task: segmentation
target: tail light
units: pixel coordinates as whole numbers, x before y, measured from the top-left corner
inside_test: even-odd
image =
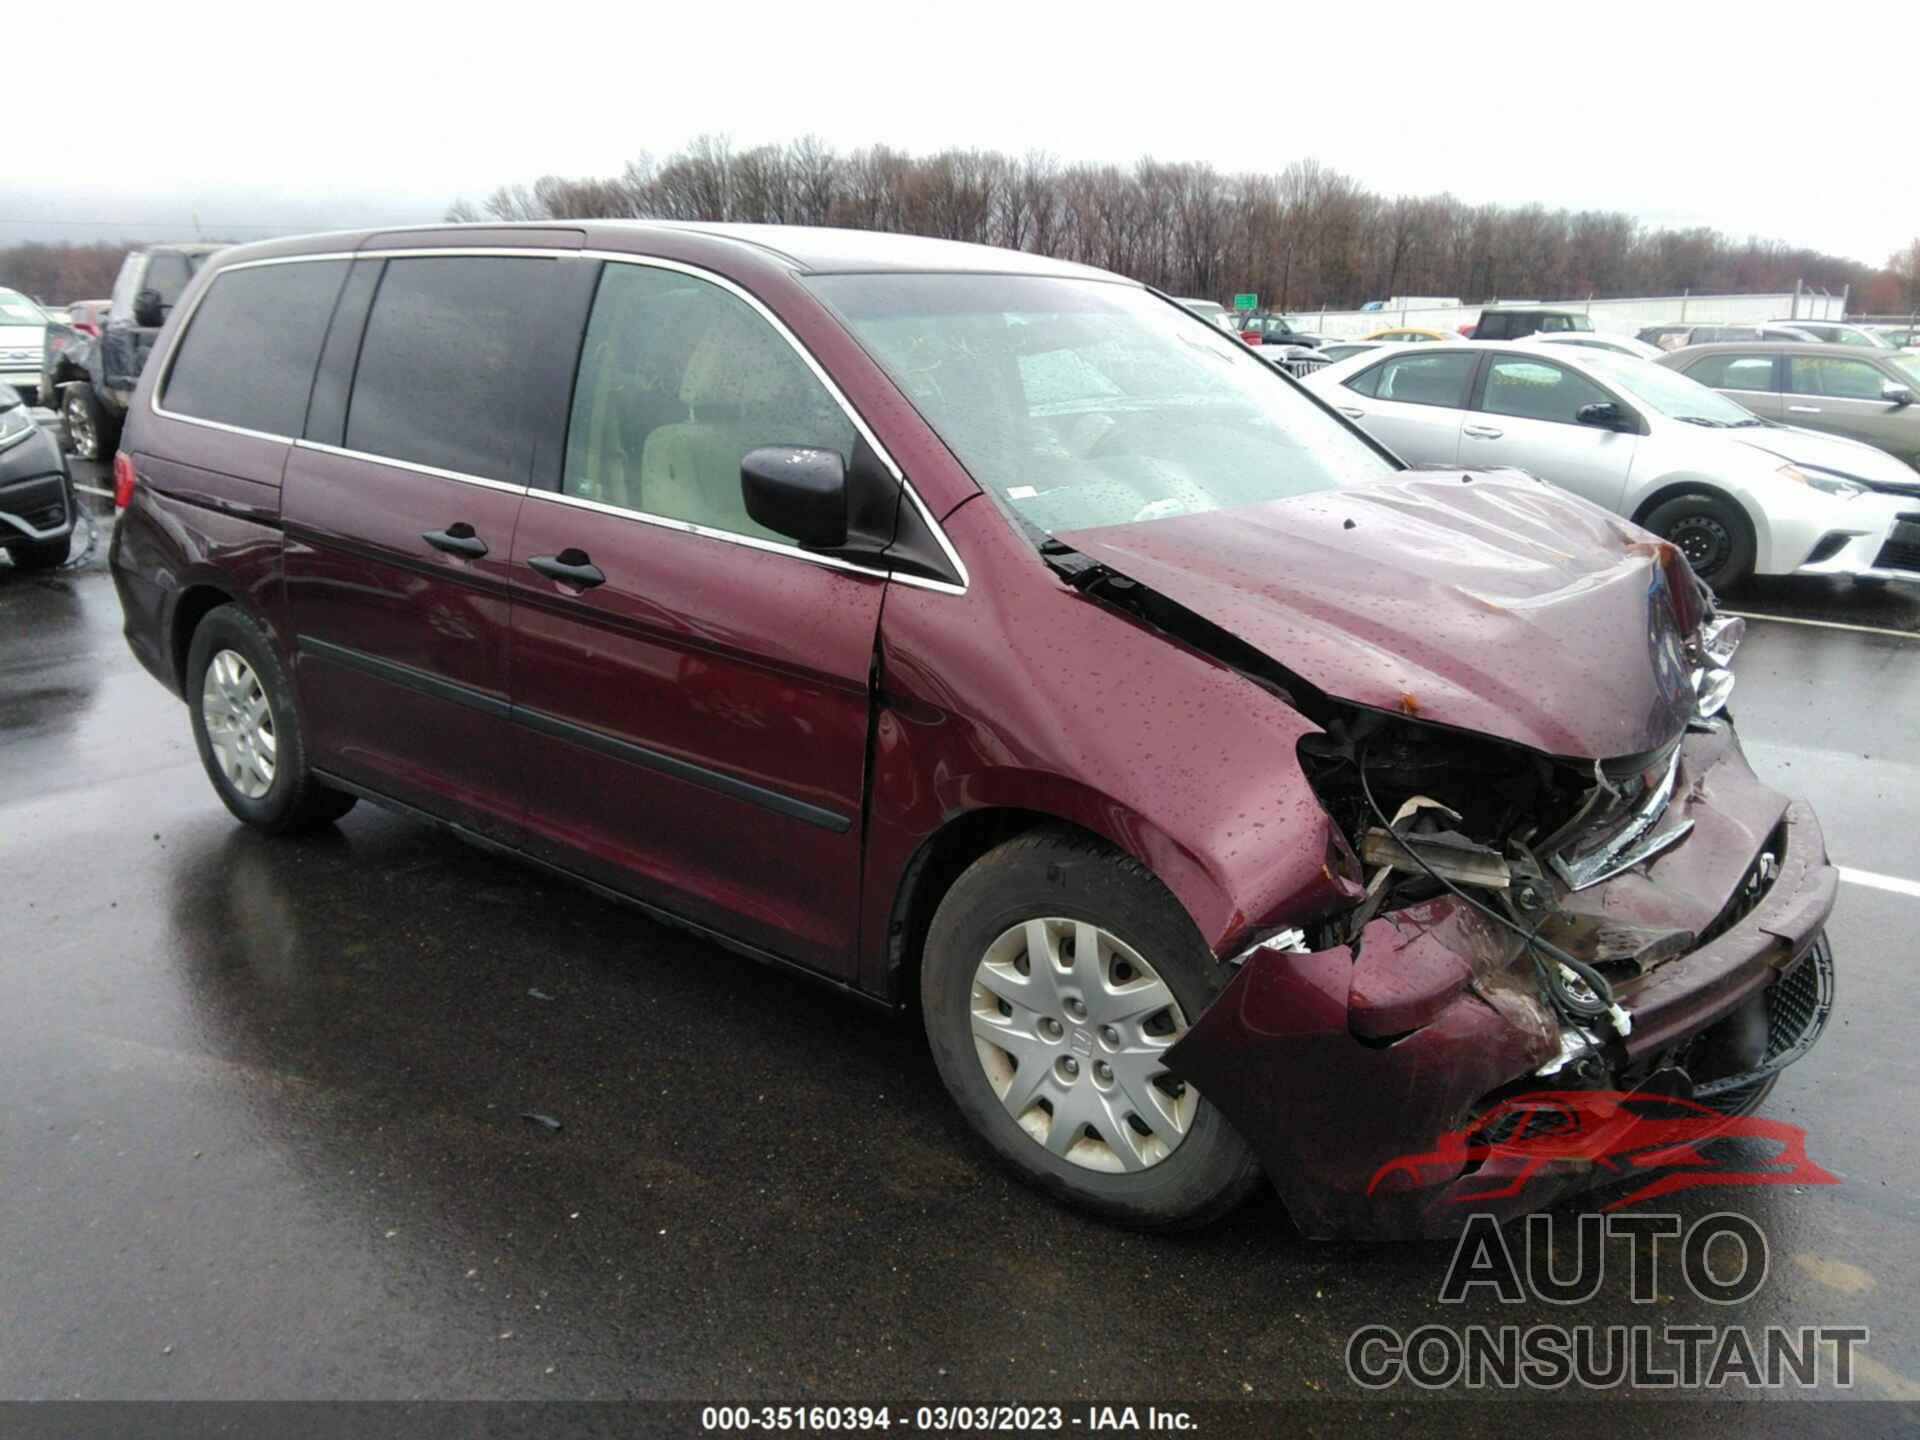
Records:
[[[114,487],[114,498],[116,511],[126,509],[130,503],[136,481],[134,467],[129,454],[124,450],[116,452],[113,463]]]
[[[1240,337],[1245,342],[1252,345],[1258,345],[1261,341],[1261,332],[1253,330],[1242,331]]]

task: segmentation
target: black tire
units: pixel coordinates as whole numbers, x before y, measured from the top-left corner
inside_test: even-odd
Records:
[[[66,560],[70,552],[72,537],[71,533],[56,540],[29,542],[11,542],[7,548],[15,568],[25,572],[42,571],[55,568]]]
[[[61,413],[67,448],[79,458],[90,461],[110,459],[116,450],[121,425],[120,418],[109,414],[99,403],[90,382],[80,381],[67,385],[62,396]]]
[[[326,825],[349,812],[357,798],[325,786],[314,777],[307,764],[292,685],[271,644],[256,622],[235,604],[216,607],[203,618],[192,636],[185,676],[185,688],[195,742],[203,764],[221,800],[239,820],[268,834],[285,834]],[[245,660],[268,704],[276,748],[274,774],[264,794],[253,798],[241,792],[216,760],[202,700],[207,670],[214,657],[231,649]]]
[[[984,1139],[1022,1178],[1050,1195],[1118,1224],[1150,1230],[1188,1229],[1218,1218],[1242,1202],[1262,1178],[1258,1162],[1248,1145],[1213,1105],[1201,1096],[1182,1139],[1155,1164],[1123,1174],[1090,1169],[1051,1152],[1011,1116],[989,1081],[972,1034],[975,972],[997,937],[1028,920],[1049,917],[1092,922],[1130,946],[1157,970],[1191,1026],[1217,995],[1228,978],[1181,907],[1144,866],[1077,830],[1048,827],[1009,840],[979,859],[959,877],[942,901],[930,925],[920,977],[924,1020],[936,1067],[963,1113]],[[1080,1083],[1091,1083],[1093,1050],[1090,1061]]]
[[[1641,522],[1646,529],[1679,547],[1699,577],[1716,592],[1732,591],[1752,576],[1757,545],[1751,524],[1736,502],[1711,493],[1696,491],[1676,496],[1655,507]]]

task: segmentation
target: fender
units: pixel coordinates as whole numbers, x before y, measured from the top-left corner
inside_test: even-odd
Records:
[[[1016,547],[1020,562],[981,568],[1004,578],[991,589],[977,580],[963,597],[891,586],[881,618],[879,694],[870,767],[860,969],[864,986],[886,993],[888,929],[903,878],[928,840],[965,816],[1003,807],[1064,819],[1099,836],[1147,866],[1169,889],[1217,955],[1259,927],[1314,919],[1343,901],[1327,862],[1335,830],[1300,770],[1295,745],[1318,726],[1238,670],[1063,584],[988,503],[974,502],[948,516],[949,537],[970,557],[989,547]],[[1062,654],[1100,657],[1094,666],[1063,664]]]

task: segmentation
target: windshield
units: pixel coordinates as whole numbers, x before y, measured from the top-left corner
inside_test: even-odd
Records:
[[[1617,353],[1595,350],[1587,354],[1600,377],[1624,390],[1645,407],[1667,417],[1712,428],[1730,428],[1760,426],[1767,423],[1736,402],[1682,374],[1653,363]]]
[[[0,323],[36,325],[44,324],[46,318],[35,304],[19,293],[9,290],[0,289]]]
[[[1216,328],[1138,288],[1109,282],[1018,276],[866,274],[817,277],[810,281],[977,480],[1029,529],[1048,534],[1264,503],[1392,475],[1394,466],[1265,363]]]

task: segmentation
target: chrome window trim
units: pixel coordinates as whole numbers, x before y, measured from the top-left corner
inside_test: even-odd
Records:
[[[590,499],[544,490],[529,489],[527,497],[583,509],[616,518],[724,542],[768,553],[797,558],[825,567],[954,595],[965,594],[964,588],[943,581],[864,565],[838,557],[821,555],[776,541],[702,526],[675,518],[630,509]]]
[[[287,444],[313,451],[388,465],[417,473],[554,500],[768,552],[791,556],[830,568],[885,577],[899,583],[944,594],[965,595],[970,587],[970,573],[945,531],[871,427],[804,344],[763,302],[728,277],[684,262],[622,251],[499,246],[451,246],[320,252],[271,257],[219,266],[198,292],[159,360],[148,403],[151,414],[180,423]],[[685,274],[716,286],[746,303],[793,349],[877,455],[924,520],[959,579],[958,584],[855,563],[789,546],[544,490],[288,436],[257,431],[169,411],[160,402],[176,353],[202,301],[224,273],[287,264],[343,260],[446,257],[490,257],[583,260],[638,265]]]
[[[291,441],[295,448],[378,464],[411,472],[510,493],[527,493],[531,487],[524,483],[518,484],[403,460],[371,452],[365,452],[299,438]]]

